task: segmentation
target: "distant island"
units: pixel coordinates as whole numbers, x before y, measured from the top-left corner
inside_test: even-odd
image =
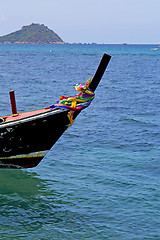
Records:
[[[32,23],[31,25],[25,26],[22,27],[21,30],[8,34],[4,36],[0,37],[0,43],[25,43],[32,44],[49,43],[53,44],[58,43],[64,43],[64,42],[58,35],[43,24],[38,24]]]

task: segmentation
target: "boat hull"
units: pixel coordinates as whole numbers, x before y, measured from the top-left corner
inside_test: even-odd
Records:
[[[64,132],[67,129],[70,122],[68,118],[68,111],[63,109],[58,110],[54,110],[29,117],[24,119],[16,120],[1,125],[0,130],[0,168],[4,168],[5,166],[8,168],[22,168],[35,167],[42,159]]]

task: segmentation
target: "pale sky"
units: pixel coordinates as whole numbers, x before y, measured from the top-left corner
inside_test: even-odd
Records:
[[[90,43],[94,42],[99,43],[133,43],[137,44],[150,43],[154,43],[158,44],[160,41],[160,0],[0,0],[0,36],[19,30],[22,26],[29,25],[32,23],[38,23],[43,24],[55,32],[65,41],[71,43],[77,42]]]

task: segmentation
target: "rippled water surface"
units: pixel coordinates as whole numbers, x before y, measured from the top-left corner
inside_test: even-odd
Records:
[[[96,92],[96,97],[89,108],[84,110],[78,117],[72,127],[68,129],[43,160],[36,168],[23,170],[0,169],[0,239],[34,239],[89,239],[94,240],[107,239],[120,240],[118,239],[135,240],[160,239],[160,154],[160,49],[153,51],[156,46],[148,45],[14,45],[0,44],[0,91],[1,95],[0,112],[1,116],[11,113],[8,91],[15,89],[18,112],[28,111],[52,105],[58,100],[60,95],[76,95],[74,87],[77,83],[85,83],[87,79],[93,76],[104,52],[110,54],[112,58],[105,74]]]

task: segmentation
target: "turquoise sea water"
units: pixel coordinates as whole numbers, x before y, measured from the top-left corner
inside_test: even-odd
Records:
[[[96,97],[89,108],[84,110],[78,117],[72,127],[68,129],[43,160],[36,168],[23,170],[0,169],[0,239],[32,240],[69,239],[79,240],[84,239],[99,240],[103,239],[118,240],[139,240],[160,239],[160,130],[160,49],[155,51],[150,49],[157,47],[152,45],[14,45],[0,44],[0,116],[11,114],[8,91],[15,89],[18,112],[27,111],[49,106],[55,103],[61,94],[67,96],[76,94],[74,87],[77,83],[85,83],[87,79],[93,76],[104,52],[109,53],[112,57],[107,70],[96,92]]]

